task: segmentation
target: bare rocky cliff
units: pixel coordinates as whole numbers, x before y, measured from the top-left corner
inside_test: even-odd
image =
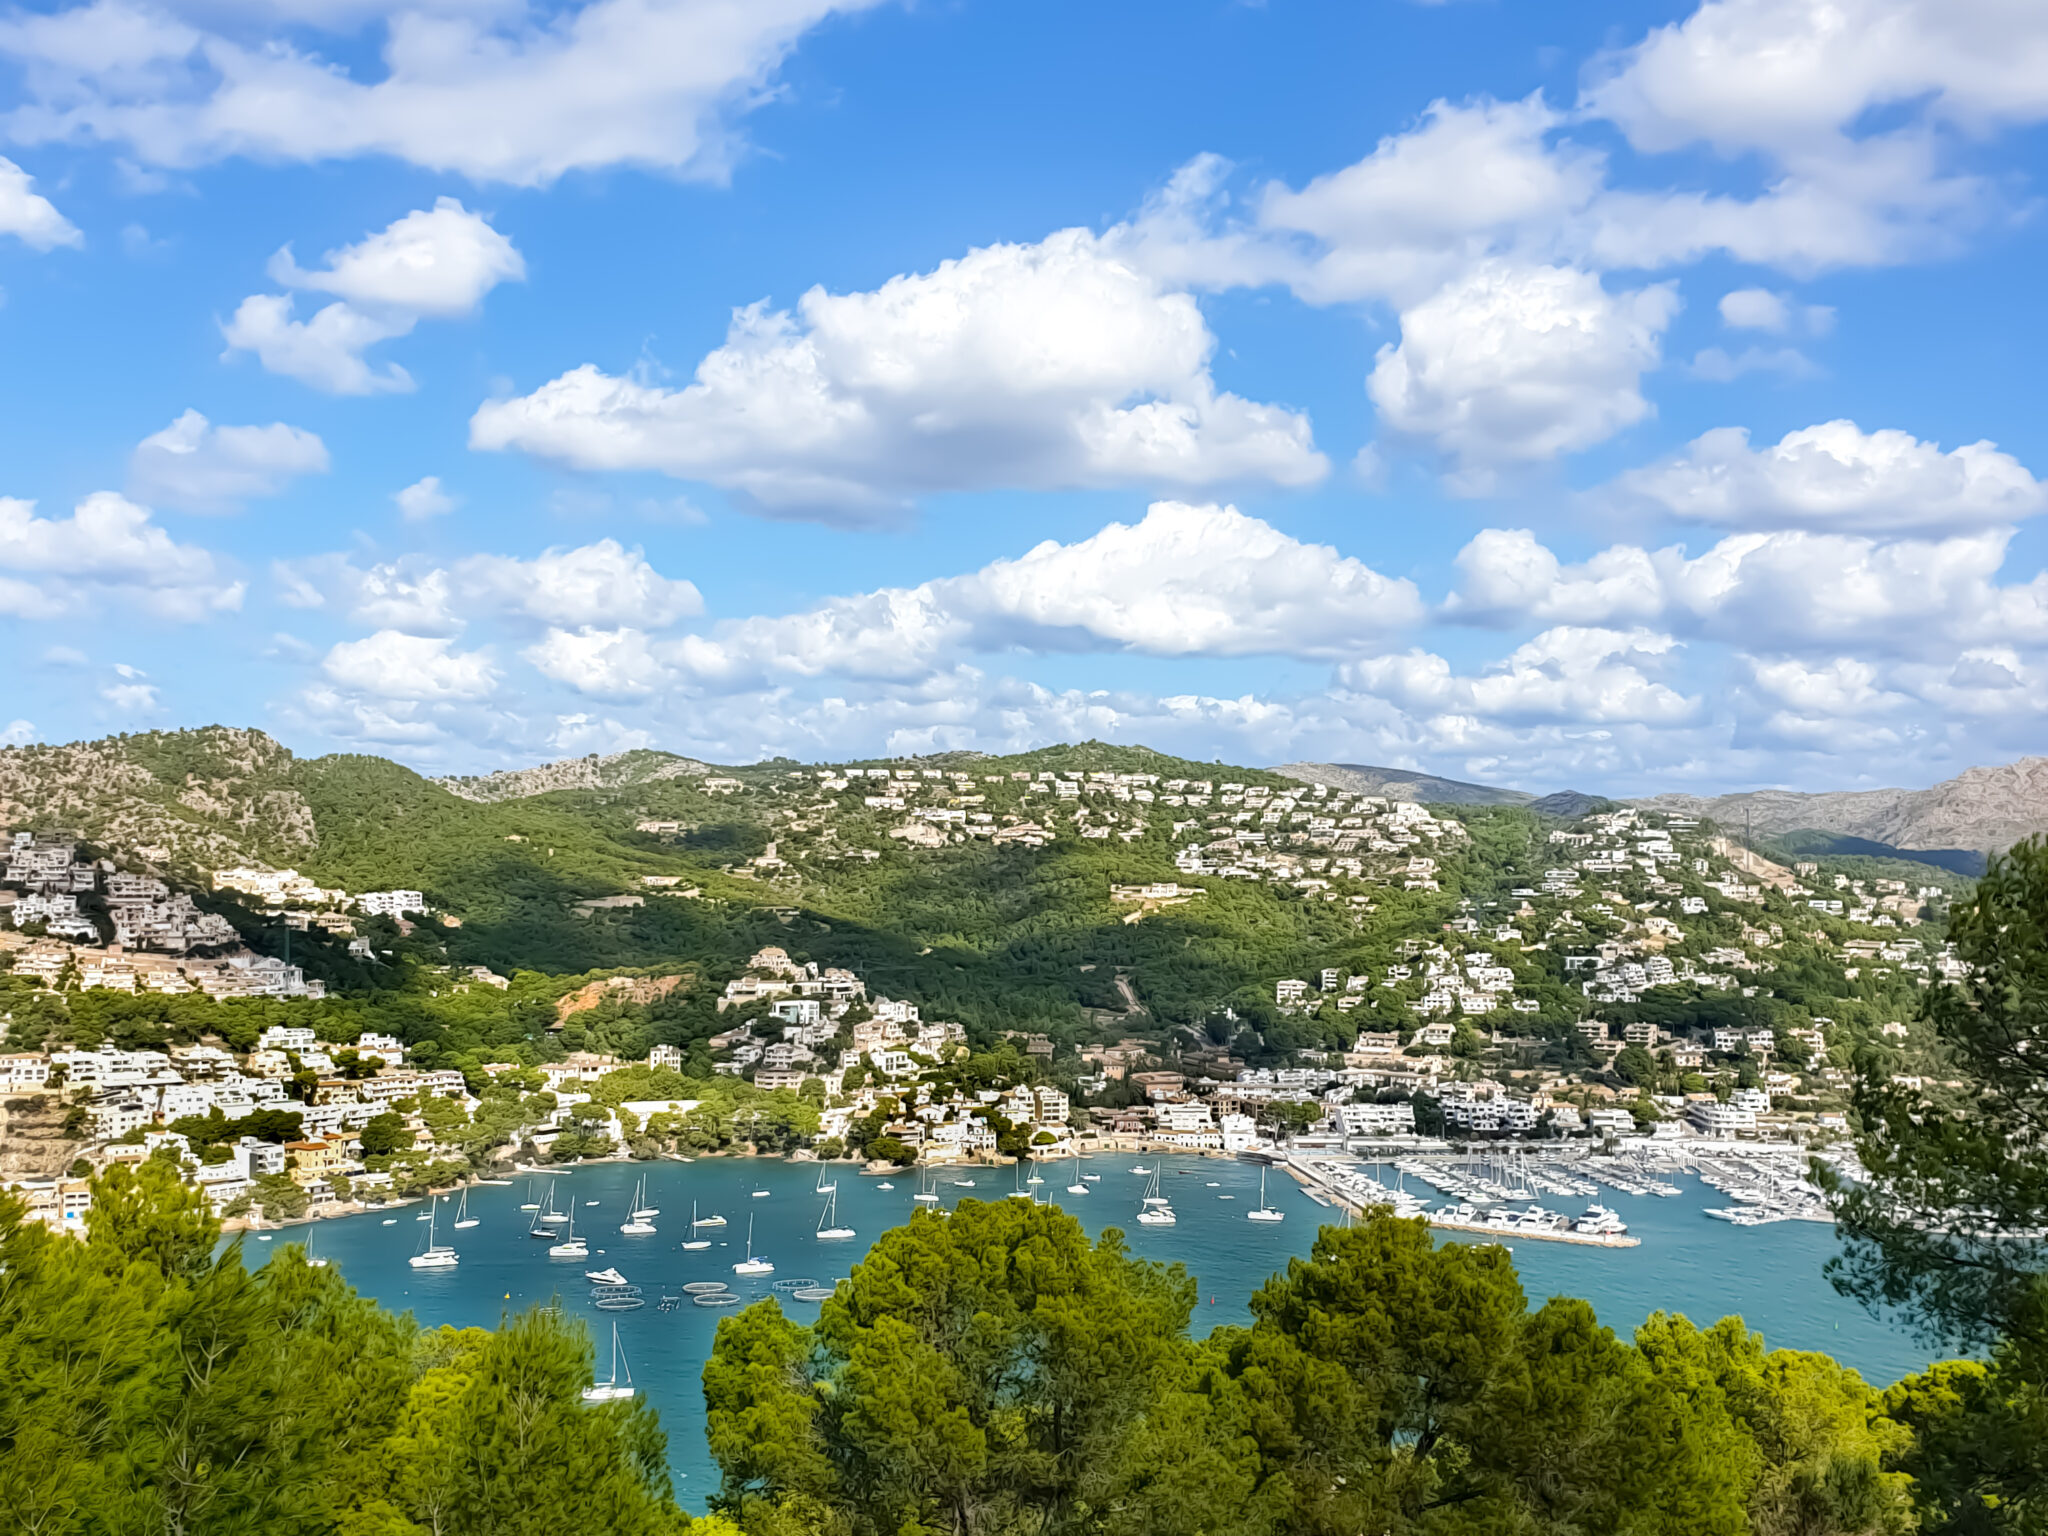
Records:
[[[442,777],[431,781],[463,798],[488,803],[565,790],[618,788],[670,778],[700,776],[713,772],[711,766],[696,760],[645,750],[611,754],[594,754],[516,770],[504,770],[487,775]]]
[[[1889,789],[1824,793],[1770,790],[1711,797],[1664,795],[1638,803],[1708,817],[1730,828],[1743,827],[1746,818],[1757,833],[1774,835],[1802,830],[1828,832],[1914,850],[1955,849],[1997,852],[2034,833],[2048,832],[2048,758],[2029,757],[2010,764],[1969,768],[1954,778],[1921,790]]]

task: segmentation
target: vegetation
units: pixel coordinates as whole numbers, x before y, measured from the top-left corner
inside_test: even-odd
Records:
[[[549,1536],[571,1529],[644,1536],[693,1530],[671,1499],[663,1437],[652,1411],[638,1401],[586,1407],[577,1394],[592,1381],[592,1349],[581,1328],[530,1312],[495,1330],[424,1330],[354,1294],[332,1268],[309,1266],[295,1247],[252,1274],[233,1244],[217,1254],[218,1225],[165,1164],[101,1176],[83,1243],[23,1220],[19,1204],[0,1200],[0,1505],[7,1530],[31,1536],[156,1532],[201,1536],[278,1532],[307,1536]]]
[[[1930,991],[1923,1016],[1934,1031],[1941,1078],[1961,1088],[1900,1081],[1875,1054],[1865,1062],[1856,1099],[1865,1182],[1836,1181],[1833,1203],[1848,1249],[1831,1267],[1838,1288],[1869,1302],[1901,1308],[1930,1338],[1990,1349],[1986,1363],[1961,1363],[1895,1390],[1892,1410],[1920,1433],[1911,1469],[1925,1491],[1926,1527],[1960,1532],[2048,1530],[2048,1240],[2048,1084],[2040,1065],[2048,1055],[2048,843],[2032,839],[1992,862],[1973,899],[1952,916],[1951,933],[1971,972],[1959,984]]]
[[[767,1300],[721,1322],[704,1378],[709,1443],[724,1475],[716,1506],[750,1533],[1132,1533],[1583,1532],[1869,1536],[1911,1529],[1914,1428],[1892,1414],[1938,1398],[1947,1379],[1933,1372],[1886,1398],[1823,1355],[1768,1351],[1733,1318],[1702,1332],[1680,1317],[1653,1315],[1631,1344],[1599,1325],[1586,1303],[1558,1298],[1532,1311],[1503,1249],[1435,1244],[1425,1224],[1384,1218],[1321,1233],[1313,1251],[1256,1295],[1253,1325],[1189,1337],[1195,1287],[1181,1269],[1132,1259],[1113,1229],[1091,1245],[1077,1222],[1058,1210],[965,1201],[950,1219],[924,1214],[887,1234],[806,1329]]]

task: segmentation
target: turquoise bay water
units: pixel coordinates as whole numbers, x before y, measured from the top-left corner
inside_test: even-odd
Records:
[[[749,1300],[770,1294],[772,1281],[843,1278],[876,1238],[914,1212],[915,1172],[884,1181],[826,1164],[821,1177],[838,1185],[838,1220],[858,1232],[855,1240],[821,1241],[814,1236],[824,1199],[813,1191],[822,1165],[706,1158],[692,1163],[597,1164],[565,1171],[555,1183],[558,1209],[574,1199],[576,1228],[591,1244],[587,1260],[553,1260],[528,1233],[528,1182],[469,1190],[470,1231],[450,1232],[454,1201],[448,1201],[436,1235],[462,1253],[454,1270],[415,1271],[406,1263],[424,1239],[423,1205],[323,1222],[245,1244],[253,1265],[287,1242],[307,1239],[361,1292],[428,1325],[495,1326],[503,1314],[559,1297],[567,1314],[585,1319],[597,1344],[600,1376],[608,1370],[613,1322],[636,1384],[662,1417],[681,1501],[700,1510],[717,1482],[703,1438],[700,1375],[719,1318],[736,1308],[657,1310],[656,1302],[691,1281],[718,1280]],[[1932,1357],[1904,1333],[1836,1296],[1820,1270],[1836,1246],[1832,1228],[1798,1221],[1744,1229],[1701,1216],[1723,1197],[1687,1178],[1675,1199],[1603,1192],[1643,1245],[1615,1250],[1516,1240],[1512,1254],[1532,1303],[1554,1295],[1582,1295],[1624,1337],[1653,1309],[1680,1311],[1701,1324],[1737,1312],[1775,1348],[1822,1349],[1881,1384],[1923,1367]],[[1047,1165],[1037,1193],[1068,1208],[1093,1232],[1117,1225],[1138,1256],[1185,1265],[1201,1284],[1194,1331],[1248,1322],[1247,1300],[1291,1255],[1306,1254],[1329,1213],[1283,1176],[1270,1177],[1267,1191],[1286,1221],[1261,1225],[1244,1219],[1259,1197],[1256,1166],[1201,1158],[1104,1155],[1083,1164],[1102,1177],[1086,1198],[1065,1195],[1072,1164]],[[935,1189],[949,1209],[963,1198],[1003,1199],[1013,1187],[1011,1169],[941,1171]],[[610,1266],[644,1289],[647,1307],[611,1314],[593,1308],[584,1271]],[[1179,1220],[1169,1229],[1135,1223],[1145,1180],[1130,1170],[1159,1166]],[[646,1176],[658,1234],[630,1238],[619,1233],[640,1176]],[[701,1231],[711,1248],[683,1253],[694,1199],[703,1215],[724,1214],[727,1227]],[[773,1275],[744,1280],[731,1272],[745,1254],[750,1216],[754,1251],[776,1264]],[[806,1321],[817,1308],[778,1292],[785,1310]]]

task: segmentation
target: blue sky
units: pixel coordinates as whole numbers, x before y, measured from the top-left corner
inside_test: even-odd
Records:
[[[0,609],[13,682],[0,722],[15,742],[217,721],[264,726],[301,751],[362,750],[459,771],[646,744],[729,761],[1036,745],[1088,735],[1255,763],[1304,757],[1396,764],[1547,790],[1913,784],[2048,747],[2048,576],[2042,575],[2042,155],[2048,108],[2048,12],[2011,0],[1710,0],[1702,6],[1356,3],[614,0],[550,9],[510,1],[102,0],[0,15],[0,335],[6,347]]]

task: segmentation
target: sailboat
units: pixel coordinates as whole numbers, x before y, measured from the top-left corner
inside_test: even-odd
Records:
[[[698,1238],[693,1235],[691,1239],[687,1240],[680,1244],[681,1249],[688,1251],[707,1249],[711,1245],[708,1239]],[[702,1224],[697,1218],[697,1203],[693,1201],[692,1219],[691,1226],[693,1234],[696,1228]]]
[[[309,1228],[307,1239],[304,1249],[304,1261],[308,1267],[328,1267],[329,1261],[323,1257],[315,1257],[313,1253],[314,1241],[317,1231],[317,1224]]]
[[[1270,1206],[1266,1198],[1266,1186],[1267,1168],[1262,1164],[1261,1171],[1260,1200],[1259,1208],[1247,1212],[1247,1219],[1258,1222],[1278,1222],[1284,1220],[1284,1213]]]
[[[620,1226],[620,1233],[628,1235],[653,1235],[656,1231],[654,1225],[645,1219],[643,1213],[645,1190],[645,1179],[643,1175],[637,1187],[628,1221]]]
[[[747,1243],[747,1256],[744,1261],[733,1266],[733,1272],[742,1275],[758,1275],[772,1273],[775,1267],[769,1260],[756,1258],[752,1253],[751,1246],[753,1222],[750,1216]]]
[[[927,1168],[920,1172],[920,1192],[913,1197],[915,1202],[925,1204],[938,1204],[939,1198],[934,1191],[935,1177],[935,1170]]]
[[[838,1224],[836,1213],[836,1185],[828,1187],[825,1206],[822,1212],[816,1234],[820,1240],[835,1240],[851,1238],[856,1235],[855,1229]]]
[[[643,1175],[638,1184],[634,1201],[630,1214],[633,1220],[648,1220],[660,1214],[659,1208],[646,1204],[645,1183],[645,1175]]]
[[[433,1217],[439,1201],[430,1201],[429,1222],[429,1231],[426,1244],[419,1253],[410,1258],[409,1263],[414,1269],[428,1269],[451,1268],[457,1265],[459,1256],[454,1248],[437,1244],[435,1240],[435,1223]]]
[[[825,1182],[822,1164],[820,1164],[815,1192],[822,1195],[830,1194],[836,1191],[836,1180],[831,1183]]]
[[[1021,1187],[1018,1181],[1023,1161],[1019,1159],[1013,1166],[1013,1190],[1007,1198],[1029,1200],[1033,1198],[1029,1191]],[[1036,1183],[1043,1181],[1034,1178],[1032,1182]]]
[[[556,1210],[554,1203],[555,1184],[551,1181],[546,1197],[544,1209],[538,1218],[538,1222],[549,1225],[558,1225],[569,1220],[568,1216]]]
[[[1074,1167],[1074,1182],[1067,1186],[1066,1192],[1071,1195],[1079,1195],[1084,1196],[1090,1193],[1080,1173],[1079,1164],[1078,1146],[1076,1146],[1073,1159]]]
[[[467,1189],[465,1186],[461,1194],[454,1224],[456,1230],[466,1230],[479,1225],[479,1219],[467,1217],[466,1207]]]
[[[527,1193],[528,1199],[519,1206],[522,1211],[538,1211],[540,1207],[539,1203],[532,1198],[534,1181],[530,1178]]]
[[[1159,1175],[1157,1170],[1151,1170],[1146,1194],[1143,1198],[1141,1209],[1137,1217],[1139,1223],[1149,1225],[1175,1225],[1177,1220],[1167,1198],[1159,1194]]]
[[[589,1250],[586,1241],[574,1233],[572,1207],[562,1241],[552,1245],[548,1251],[551,1258],[587,1258]]]
[[[619,1345],[617,1325],[615,1321],[613,1328],[613,1361],[611,1377],[582,1390],[580,1399],[587,1403],[602,1403],[633,1398],[636,1394],[636,1388],[632,1385],[629,1366],[625,1361]],[[619,1381],[623,1369],[625,1382]]]

